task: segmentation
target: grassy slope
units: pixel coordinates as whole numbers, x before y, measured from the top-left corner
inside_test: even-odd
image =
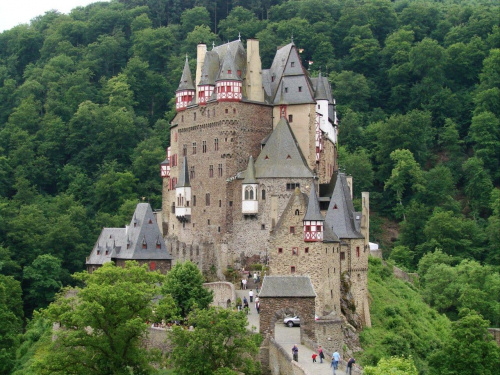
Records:
[[[423,302],[418,290],[412,285],[394,277],[390,268],[382,265],[380,259],[371,258],[369,264],[368,288],[372,299],[371,312],[372,328],[366,329],[361,333],[360,338],[364,352],[358,355],[360,365],[375,365],[380,358],[395,355],[412,355],[421,374],[427,373],[427,355],[439,347],[448,338],[450,331],[450,321]]]

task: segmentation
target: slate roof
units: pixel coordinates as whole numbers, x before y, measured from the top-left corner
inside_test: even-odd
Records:
[[[216,80],[216,81],[223,80],[237,80],[241,81],[241,79],[237,74],[237,69],[235,64],[235,60],[232,54],[231,50],[228,50],[223,60],[219,74],[219,75]]]
[[[303,220],[314,221],[324,221],[323,215],[321,214],[319,206],[318,198],[317,198],[315,185],[316,184],[312,183],[307,208],[307,210]]]
[[[190,187],[189,171],[188,170],[187,158],[185,155],[183,158],[182,166],[181,166],[177,184],[175,188],[182,187]]]
[[[247,169],[245,173],[245,178],[242,183],[245,184],[257,184],[257,182],[255,176],[255,168],[254,163],[253,156],[250,156],[248,165]]]
[[[317,297],[309,276],[265,276],[263,280],[262,288],[259,294],[259,297],[307,297]]]
[[[341,239],[364,238],[360,231],[360,226],[361,214],[356,212],[355,212],[349,187],[347,183],[346,175],[343,173],[338,173],[335,185],[328,209],[324,226],[328,226]]]
[[[316,80],[316,86],[315,99],[318,100],[328,100],[330,99],[327,94],[327,91],[325,87],[323,78],[321,74],[321,72],[319,72],[319,76]]]
[[[313,172],[310,170],[290,127],[286,119],[282,118],[276,126],[259,155],[255,163],[255,176],[257,179],[262,178],[302,178],[313,177]]]
[[[186,58],[182,76],[177,91],[186,90],[195,90],[190,69],[189,67],[187,55]]]
[[[206,52],[204,63],[202,67],[200,81],[198,85],[215,85],[215,80],[218,74],[220,67],[220,63],[219,56],[216,51],[211,51]]]
[[[163,260],[174,259],[167,250],[166,246],[149,203],[138,203],[130,224],[124,228],[103,228],[99,237],[91,253],[86,262],[89,265],[101,265],[114,259],[127,260]],[[147,245],[143,249],[143,243]]]

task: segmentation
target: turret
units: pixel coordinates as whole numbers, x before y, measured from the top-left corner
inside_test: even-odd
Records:
[[[199,105],[205,105],[212,95],[214,91],[215,87],[215,78],[217,74],[217,70],[219,66],[219,59],[218,54],[214,51],[208,51],[204,56],[204,63],[201,69],[200,78],[197,88],[198,88],[198,94],[197,101]]]
[[[217,101],[241,101],[242,97],[242,88],[241,71],[236,71],[234,59],[230,50],[228,50],[225,55],[219,75],[216,81],[216,93]]]
[[[195,95],[195,87],[192,79],[191,72],[189,68],[188,59],[186,55],[186,59],[182,76],[179,85],[178,89],[176,91],[176,111],[181,111],[186,109],[188,105],[192,102]]]
[[[167,150],[167,154],[166,159],[162,162],[160,163],[160,167],[161,177],[164,178],[170,178],[170,147],[168,147]]]
[[[309,242],[320,242],[323,240],[324,224],[324,219],[321,213],[317,196],[314,181],[311,187],[307,210],[303,220],[304,230],[304,241]]]
[[[179,177],[178,182],[175,188],[176,202],[175,210],[175,214],[178,219],[182,221],[189,221],[191,214],[190,200],[191,202],[191,188],[189,178],[187,160],[186,155],[183,160],[183,164],[180,169]]]
[[[258,213],[258,201],[257,197],[258,185],[257,181],[255,178],[255,172],[254,161],[252,156],[250,156],[245,178],[242,184],[242,213],[245,215],[254,215]]]

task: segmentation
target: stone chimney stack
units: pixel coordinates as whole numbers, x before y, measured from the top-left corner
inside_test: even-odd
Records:
[[[205,58],[206,52],[207,52],[207,48],[206,44],[198,44],[197,47],[197,59],[196,76],[194,84],[195,84],[196,91],[195,98],[196,102],[198,102],[198,85],[200,81],[201,77],[201,73]]]
[[[365,242],[365,248],[367,245],[367,251],[369,251],[369,231],[370,217],[369,196],[369,192],[362,192],[362,211],[361,228],[361,232],[365,239],[364,244]]]
[[[262,84],[262,67],[259,48],[259,41],[256,39],[247,39],[247,61],[246,84],[246,92],[248,100],[262,102],[264,101],[264,92]]]
[[[352,176],[348,175],[346,175],[346,180],[350,190],[350,194],[352,200],[353,198],[353,180]]]

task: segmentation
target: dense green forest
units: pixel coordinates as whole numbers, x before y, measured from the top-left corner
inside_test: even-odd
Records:
[[[500,8],[497,1],[341,0],[115,0],[74,9],[69,15],[50,12],[0,34],[0,318],[0,373],[11,371],[23,326],[36,309],[47,307],[61,286],[75,284],[70,275],[83,269],[85,260],[102,227],[124,226],[139,200],[149,201],[155,209],[161,206],[159,166],[169,142],[168,127],[175,111],[174,99],[186,53],[194,67],[197,43],[218,44],[241,37],[259,39],[263,65],[269,68],[277,46],[295,41],[312,76],[320,71],[330,78],[339,116],[340,166],[354,177],[354,192],[371,191],[372,240],[381,243],[385,255],[404,269],[420,272],[419,292],[430,305],[457,322],[463,309],[474,309],[493,326],[500,326]]]

